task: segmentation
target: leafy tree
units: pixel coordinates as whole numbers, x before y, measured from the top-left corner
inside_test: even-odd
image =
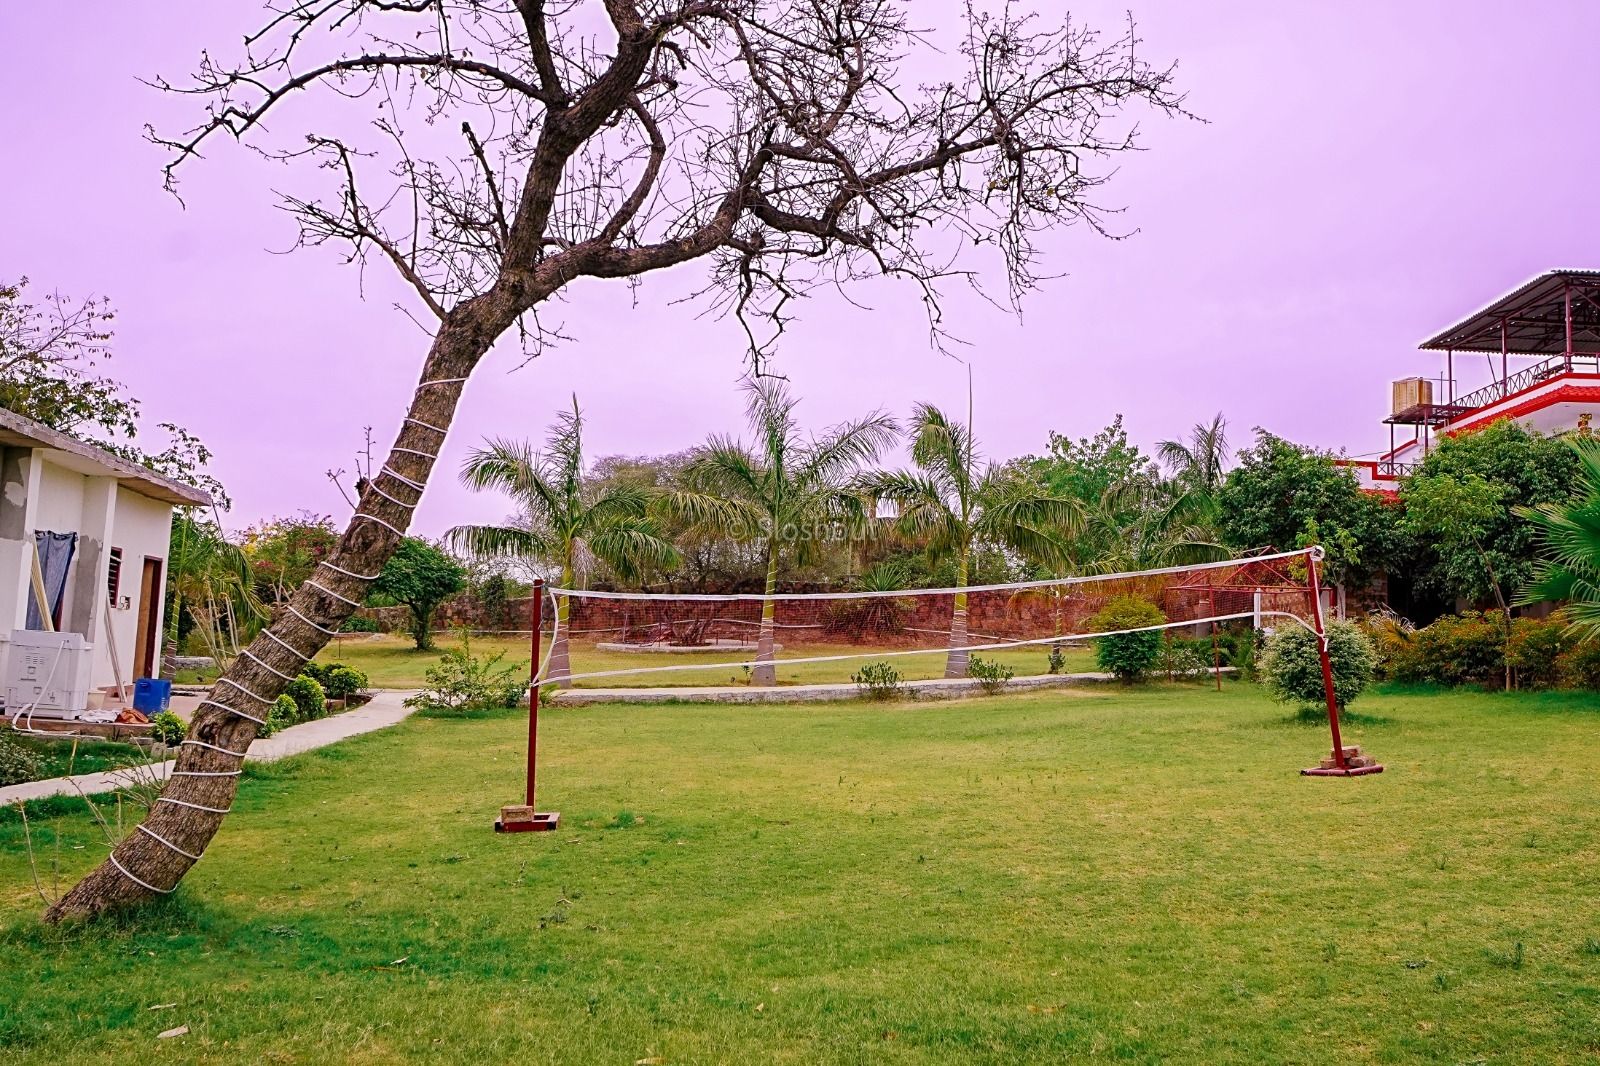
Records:
[[[1579,484],[1581,463],[1576,453],[1563,442],[1505,419],[1475,431],[1443,439],[1401,487],[1400,495],[1408,514],[1407,522],[1421,548],[1418,570],[1419,583],[1446,596],[1481,604],[1492,599],[1503,607],[1504,590],[1518,590],[1533,581],[1540,538],[1540,525],[1514,508],[1567,503]]]
[[[970,427],[952,419],[931,404],[917,404],[911,426],[913,470],[879,473],[863,479],[862,490],[870,496],[891,501],[898,510],[897,527],[907,536],[918,540],[933,557],[953,557],[956,563],[954,604],[945,677],[965,677],[968,671],[967,620],[969,563],[975,547],[982,544],[1002,545],[1039,566],[1057,567],[1067,558],[1067,542],[1081,523],[1084,511],[1078,500],[1043,489],[1007,468],[982,462]]]
[[[266,602],[275,603],[286,601],[317,568],[322,561],[331,558],[337,548],[338,536],[330,517],[303,510],[296,515],[272,519],[252,527],[244,533],[243,549],[249,561],[259,597]]]
[[[1571,442],[1579,461],[1578,494],[1566,503],[1549,502],[1517,509],[1517,515],[1533,526],[1540,556],[1517,601],[1523,605],[1553,600],[1563,602],[1562,615],[1591,640],[1600,640],[1600,443],[1582,439]]]
[[[106,298],[75,300],[54,292],[36,304],[26,299],[27,278],[12,284],[0,283],[0,407],[88,441],[160,474],[205,490],[223,510],[230,504],[222,483],[205,470],[212,454],[196,436],[172,422],[159,423],[168,440],[164,449],[150,453],[136,443],[140,406],[116,380],[101,375],[97,368],[111,357],[111,327],[115,314]]]
[[[371,585],[372,596],[408,606],[411,614],[411,633],[417,650],[432,650],[431,617],[440,604],[465,587],[466,569],[438,547],[420,538],[406,536]]]
[[[1283,551],[1320,542],[1327,550],[1327,574],[1333,582],[1358,582],[1389,567],[1403,557],[1405,542],[1394,506],[1376,495],[1362,490],[1352,469],[1338,465],[1332,455],[1293,443],[1259,429],[1256,444],[1238,453],[1238,465],[1226,476],[1218,497],[1218,528],[1225,544],[1239,550],[1272,547]]]
[[[833,427],[820,438],[805,436],[794,413],[798,402],[780,378],[762,377],[746,379],[747,420],[754,442],[714,435],[683,473],[682,486],[661,496],[661,509],[696,530],[760,544],[765,563],[764,594],[773,596],[784,557],[803,564],[816,556],[836,526],[847,533],[863,525],[867,513],[851,479],[897,438],[896,423],[882,411]],[[774,684],[774,601],[763,601],[753,683]]]
[[[169,184],[191,162],[240,145],[286,163],[275,182],[307,248],[334,246],[349,262],[390,266],[433,333],[395,432],[343,535],[326,591],[305,583],[195,715],[194,732],[222,751],[241,751],[261,704],[338,630],[406,533],[467,384],[498,340],[513,333],[534,353],[562,336],[549,314],[572,285],[641,284],[674,268],[699,269],[701,300],[729,311],[748,329],[750,358],[760,370],[810,289],[884,277],[904,280],[928,309],[938,338],[942,289],[953,278],[979,281],[972,256],[985,257],[1018,300],[1043,276],[1041,233],[1076,222],[1104,231],[1099,202],[1117,155],[1137,147],[1132,113],[1182,114],[1170,67],[1149,65],[1132,26],[1107,38],[1064,16],[959,4],[949,20],[961,44],[932,59],[948,69],[929,71],[920,57],[930,50],[906,6],[887,0],[608,0],[598,3],[332,0],[270,5],[231,45],[204,49],[191,78],[153,82],[193,103],[194,118],[152,138],[167,149]],[[147,823],[47,912],[51,921],[90,915],[175,887],[218,830],[238,782],[188,773],[236,769],[232,757],[187,744],[162,796]]]
[[[671,570],[680,557],[646,513],[649,496],[644,490],[618,483],[597,494],[586,490],[583,477],[582,417],[575,395],[570,412],[562,412],[547,438],[543,453],[536,454],[528,443],[496,439],[470,454],[461,474],[464,484],[477,491],[496,489],[510,494],[522,511],[521,525],[458,525],[447,536],[453,548],[487,559],[511,557],[552,563],[560,568],[560,587],[571,589],[578,581],[583,552],[629,582],[648,572]],[[560,679],[571,673],[566,631],[571,603],[563,596],[558,600],[558,636],[550,651],[549,676]]]
[[[1158,465],[1129,442],[1120,415],[1094,437],[1076,441],[1052,432],[1049,456],[1029,456],[1013,464],[1048,493],[1077,499],[1083,508],[1083,518],[1075,535],[1066,544],[1066,558],[1054,574],[1115,572],[1218,558],[1225,554],[1216,544],[1215,501],[1210,494],[1176,479],[1163,478]]]
[[[12,284],[0,283],[0,406],[58,430],[102,441],[133,437],[137,433],[138,401],[126,396],[118,381],[98,374],[98,366],[110,358],[111,324],[116,315],[105,297],[76,300],[53,292],[36,304],[27,298],[28,279],[24,277]]]

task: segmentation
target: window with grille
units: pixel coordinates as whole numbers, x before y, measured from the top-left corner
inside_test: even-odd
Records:
[[[107,589],[109,602],[114,609],[119,601],[122,560],[122,548],[112,547],[109,554],[109,561],[107,581]]]

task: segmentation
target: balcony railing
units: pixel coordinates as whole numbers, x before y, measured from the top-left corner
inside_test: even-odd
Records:
[[[1398,478],[1408,476],[1414,472],[1420,464],[1413,462],[1407,462],[1390,459],[1378,459],[1374,465],[1374,476],[1380,478]]]
[[[1513,394],[1540,384],[1552,378],[1576,372],[1587,373],[1600,373],[1600,355],[1591,354],[1575,355],[1554,356],[1531,365],[1490,384],[1454,399],[1451,406],[1470,410],[1488,406]]]

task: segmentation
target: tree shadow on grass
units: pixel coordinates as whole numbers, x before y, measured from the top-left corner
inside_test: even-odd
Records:
[[[1281,719],[1282,723],[1289,725],[1326,727],[1328,723],[1327,710],[1323,707],[1303,707]],[[1393,724],[1393,719],[1385,716],[1375,715],[1346,709],[1340,711],[1339,720],[1342,725],[1382,727]]]

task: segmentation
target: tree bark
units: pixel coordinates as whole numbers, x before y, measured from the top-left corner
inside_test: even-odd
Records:
[[[949,639],[945,679],[966,678],[969,672],[968,631],[968,597],[965,590],[968,582],[968,551],[964,546],[958,555],[956,587],[960,590],[955,595]]]
[[[775,653],[775,603],[771,598],[775,591],[778,568],[778,552],[776,540],[769,541],[767,570],[764,589],[767,599],[763,600],[757,646],[756,663],[751,676],[753,685],[772,686],[776,684],[774,657]]]
[[[145,820],[116,845],[109,857],[45,912],[46,922],[86,918],[173,891],[218,831],[234,800],[244,754],[283,686],[323,647],[364,598],[369,584],[396,548],[411,519],[455,413],[464,382],[493,340],[513,323],[520,309],[510,294],[495,288],[452,309],[435,335],[413,399],[384,466],[365,491],[334,555],[303,584],[270,624],[234,660],[213,687],[193,718],[188,738],[179,749],[174,771]]]

